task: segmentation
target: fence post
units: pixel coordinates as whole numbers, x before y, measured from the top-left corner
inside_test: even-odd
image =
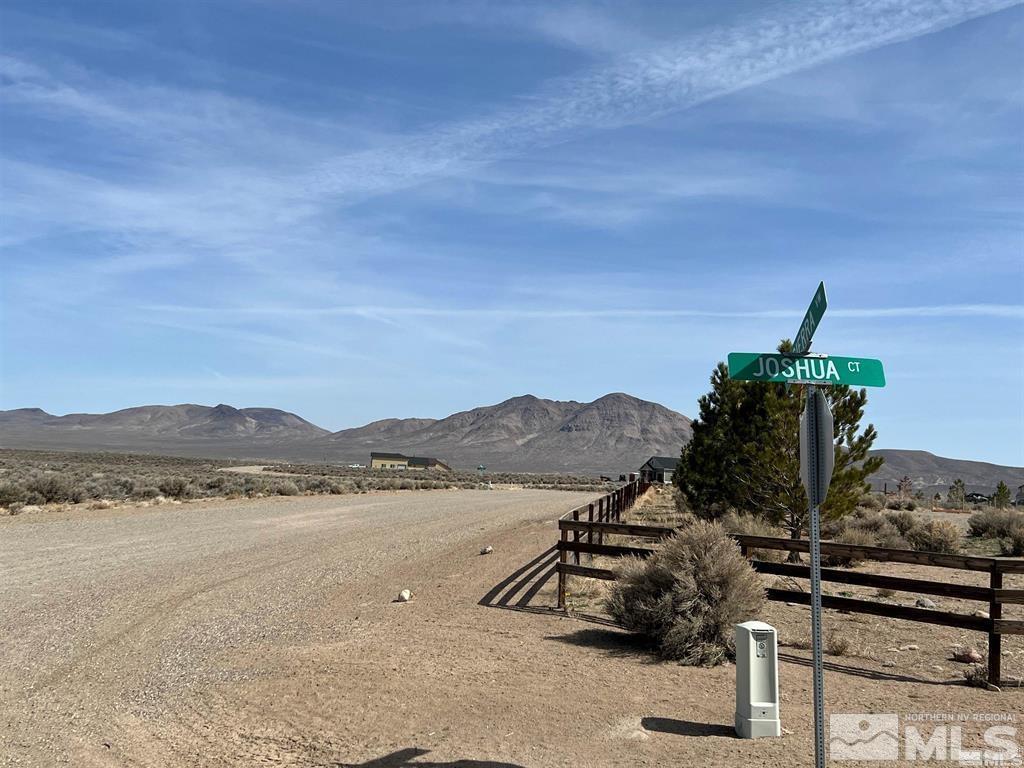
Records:
[[[999,569],[999,564],[994,562],[990,578],[990,587],[993,591],[990,604],[989,611],[988,666],[988,680],[992,685],[999,686],[1001,677],[1001,635],[995,632],[995,621],[1001,619],[1001,605],[994,591],[1003,587],[1002,573]]]
[[[557,605],[558,609],[564,610],[566,606],[566,577],[564,572],[559,567],[558,572],[558,588]],[[559,564],[565,564],[567,559],[565,548],[559,550]],[[560,536],[561,543],[563,546],[568,542],[567,531],[561,529]]]
[[[600,498],[598,504],[599,504],[598,511],[598,522],[604,522],[607,511],[607,496]],[[599,545],[603,544],[603,531],[598,531],[598,543]]]
[[[574,530],[573,535],[574,544],[578,544],[580,541],[581,535],[579,530]],[[572,513],[573,519],[575,522],[579,522],[579,509],[574,509]],[[576,565],[580,565],[580,554],[578,550],[574,554],[574,560]]]
[[[593,523],[594,519],[594,504],[590,503],[588,507],[588,522]],[[593,531],[591,527],[587,533],[587,544],[593,544]],[[591,552],[588,556],[588,562],[592,563],[593,559],[593,555]]]

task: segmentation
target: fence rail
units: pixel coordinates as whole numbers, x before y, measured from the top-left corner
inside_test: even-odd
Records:
[[[989,574],[989,586],[975,586],[822,567],[822,581],[960,599],[987,604],[987,615],[965,614],[934,609],[896,605],[849,597],[822,596],[823,607],[845,611],[940,625],[988,633],[988,680],[997,685],[1001,678],[1001,637],[1008,634],[1024,635],[1024,620],[1002,619],[1003,604],[1024,604],[1024,589],[1003,587],[1003,574],[1024,574],[1024,559],[968,556],[821,542],[821,554],[864,560],[921,565]],[[648,484],[636,481],[586,507],[569,512],[559,520],[558,608],[566,608],[565,580],[568,575],[605,580],[616,580],[612,569],[581,565],[580,554],[616,557],[630,555],[645,557],[654,552],[651,548],[604,543],[604,534],[659,540],[677,533],[674,527],[621,524],[621,511],[631,506],[646,489]],[[737,534],[733,536],[756,572],[806,580],[810,578],[810,566],[806,564],[769,562],[750,558],[755,550],[777,550],[801,553],[809,552],[810,544],[807,540]],[[768,588],[766,599],[801,604],[810,604],[810,593],[798,590]]]
[[[566,575],[576,575],[608,579],[607,575],[598,576],[581,572],[585,570],[601,571],[603,569],[587,569],[580,565],[580,552],[615,557],[627,554],[648,555],[651,551],[645,549],[604,545],[604,534],[616,534],[634,536],[644,536],[648,526],[621,524],[621,515],[624,510],[633,506],[641,495],[650,487],[650,483],[639,479],[630,482],[616,490],[583,507],[572,510],[559,519],[560,539],[557,544],[560,559],[556,565],[558,577],[558,607],[564,610],[566,603]],[[672,533],[674,529],[661,527],[659,534],[651,538],[662,538]],[[568,563],[569,552],[574,553],[574,563]],[[584,533],[587,541],[581,541]],[[567,569],[571,565],[574,570]]]

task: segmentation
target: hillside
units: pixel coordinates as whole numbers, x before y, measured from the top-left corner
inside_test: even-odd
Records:
[[[690,434],[690,419],[660,405],[617,392],[588,403],[553,401],[528,395],[450,415],[443,419],[386,419],[331,434],[293,414],[273,409],[189,405],[136,407],[108,414],[73,414],[56,417],[38,409],[22,409],[0,412],[0,443],[1,447],[148,452],[193,456],[367,463],[370,451],[391,451],[437,456],[458,467],[473,468],[482,463],[496,470],[554,472],[616,473],[635,469],[652,454],[677,455]]]
[[[1024,467],[1001,466],[989,463],[940,457],[926,451],[914,450],[881,449],[871,453],[884,457],[885,463],[879,472],[872,477],[872,487],[882,489],[887,482],[889,490],[894,489],[898,480],[905,476],[910,477],[916,489],[921,489],[929,496],[937,492],[944,496],[952,482],[958,478],[963,480],[969,492],[992,493],[1000,480],[1006,482],[1013,492],[1024,483]]]
[[[103,414],[79,413],[55,416],[37,408],[0,411],[0,447],[156,452],[181,455],[229,456],[271,452],[283,445],[312,440],[330,433],[292,413],[270,408],[236,408],[222,404],[213,407],[193,404],[168,406],[140,406]]]
[[[457,413],[440,420],[386,420],[355,429],[341,431],[317,441],[329,454],[365,461],[370,449],[440,457],[456,466],[473,467],[482,464],[495,469],[519,471],[621,472],[636,468],[653,454],[677,455],[690,436],[690,419],[665,407],[621,393],[612,393],[590,403],[546,400],[527,394],[498,404]]]

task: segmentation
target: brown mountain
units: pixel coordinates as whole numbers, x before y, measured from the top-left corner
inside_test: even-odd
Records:
[[[617,473],[636,468],[651,455],[677,455],[690,436],[690,419],[660,405],[617,392],[588,403],[553,401],[525,395],[495,405],[472,409],[440,419],[387,419],[332,434],[292,414],[274,409],[189,405],[136,407],[108,414],[73,414],[56,417],[38,409],[0,410],[0,443],[1,447],[128,451],[246,459],[271,459],[367,463],[370,451],[393,451],[439,457],[455,467],[473,468],[482,463],[497,471]]]
[[[264,453],[282,444],[312,440],[330,433],[291,413],[269,408],[236,408],[222,404],[213,407],[192,404],[169,406],[144,406],[125,409],[106,414],[71,414],[56,417],[37,408],[0,411],[0,446],[7,447],[155,452],[184,455],[244,455],[250,446]]]
[[[925,451],[913,450],[879,449],[871,454],[884,456],[884,466],[871,479],[874,489],[882,489],[887,483],[889,490],[894,490],[899,480],[906,475],[912,480],[915,490],[922,490],[929,496],[937,492],[944,496],[955,479],[962,479],[968,491],[992,495],[999,481],[1005,482],[1014,494],[1024,482],[1024,467],[1003,466],[989,463],[940,457]]]
[[[651,455],[677,455],[691,434],[690,419],[665,407],[621,393],[613,393],[589,403],[547,400],[528,395],[512,398],[501,403],[457,413],[437,421],[418,419],[386,420],[355,429],[342,430],[316,442],[330,455],[338,455],[354,461],[365,461],[370,450],[437,456],[458,467],[474,467],[481,463],[495,470],[518,471],[599,472],[620,472],[639,467]]]

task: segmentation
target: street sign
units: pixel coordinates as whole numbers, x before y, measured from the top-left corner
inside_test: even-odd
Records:
[[[831,479],[834,465],[834,421],[827,400],[822,393],[815,392],[814,396],[808,396],[805,412],[800,419],[800,475],[811,505],[815,507],[819,506],[824,502]]]
[[[794,340],[792,351],[786,354],[766,353],[729,353],[728,358],[728,376],[733,380],[785,383],[806,385],[806,406],[800,421],[800,475],[809,500],[809,514],[813,691],[815,738],[815,768],[825,768],[821,585],[820,508],[826,497],[834,466],[834,421],[825,396],[818,385],[885,386],[885,377],[881,361],[874,359],[827,356],[809,353],[812,337],[828,306],[824,283],[820,282]]]
[[[729,378],[733,379],[763,382],[821,384],[885,387],[885,380],[882,362],[876,359],[827,356],[803,356],[773,353],[728,353]]]
[[[793,343],[793,352],[799,355],[807,353],[810,349],[812,337],[827,307],[827,299],[823,280],[819,285],[802,321]]]

